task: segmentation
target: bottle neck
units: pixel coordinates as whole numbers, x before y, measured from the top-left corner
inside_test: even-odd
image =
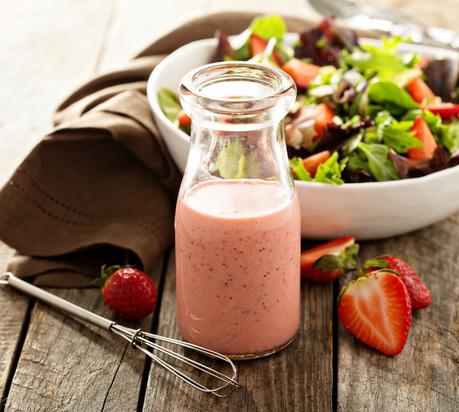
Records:
[[[179,90],[180,100],[185,111],[192,118],[192,127],[190,152],[182,186],[182,193],[196,184],[209,180],[220,179],[254,179],[279,182],[293,197],[293,182],[290,174],[284,136],[283,119],[295,101],[296,91],[293,81],[285,72],[271,67],[241,62],[223,62],[200,67],[189,73],[183,79]]]
[[[189,157],[183,180],[182,187],[186,190],[199,183],[210,180],[221,179],[254,179],[278,182],[287,189],[293,198],[293,181],[290,174],[284,136],[283,122],[269,123],[255,130],[240,130],[232,131],[209,128],[202,124],[193,122]]]

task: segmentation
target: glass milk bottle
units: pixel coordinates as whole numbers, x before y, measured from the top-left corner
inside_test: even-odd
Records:
[[[185,340],[225,354],[234,359],[246,359],[265,356],[280,350],[291,342],[298,331],[300,318],[300,218],[298,201],[289,168],[282,122],[295,100],[296,90],[291,78],[281,70],[256,64],[236,62],[223,62],[200,67],[183,77],[179,92],[182,107],[192,120],[190,152],[177,203],[175,222],[176,234],[176,290],[178,323],[181,335]]]

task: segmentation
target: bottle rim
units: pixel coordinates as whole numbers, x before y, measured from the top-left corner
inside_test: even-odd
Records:
[[[182,101],[192,99],[193,103],[211,111],[223,113],[233,111],[239,111],[244,108],[244,113],[271,109],[279,98],[292,94],[296,95],[296,86],[292,79],[286,72],[274,67],[253,63],[234,61],[213,63],[198,67],[190,71],[183,77],[179,87],[179,95]],[[240,81],[252,83],[256,83],[262,87],[263,93],[255,96],[241,95],[225,96],[207,92],[212,86],[226,81],[231,82]]]

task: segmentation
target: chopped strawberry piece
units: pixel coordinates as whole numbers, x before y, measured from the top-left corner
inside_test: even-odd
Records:
[[[315,177],[316,172],[320,164],[325,162],[330,156],[330,152],[327,150],[320,152],[307,157],[303,159],[303,164],[305,168],[309,173],[312,177]]]
[[[191,119],[186,113],[182,112],[177,118],[180,126],[183,127],[187,127],[191,125]]]
[[[444,103],[442,104],[434,105],[430,105],[426,106],[426,109],[433,113],[438,115],[444,120],[449,120],[454,117],[459,117],[459,105],[455,104],[448,103]]]
[[[294,59],[289,60],[286,64],[282,66],[282,69],[290,75],[293,79],[296,85],[301,88],[307,88],[312,81],[320,72],[320,67],[313,64],[306,63],[300,60],[294,58]]]
[[[362,342],[386,355],[392,356],[400,353],[405,345],[411,325],[412,318],[410,298],[407,290],[403,282],[396,274],[383,269],[369,273],[356,279],[344,287],[340,295],[338,306],[338,317],[345,328]]]
[[[408,158],[414,160],[420,161],[427,160],[431,159],[435,151],[437,144],[427,124],[423,118],[420,115],[415,121],[413,125],[412,130],[415,132],[414,137],[422,142],[422,146],[408,149]]]
[[[335,115],[334,111],[330,107],[330,106],[324,103],[321,103],[317,105],[315,112],[315,130],[317,134],[315,139],[319,139],[321,138],[326,127],[332,122]]]
[[[357,267],[357,262],[358,246],[355,242],[355,239],[351,237],[342,237],[332,241],[319,245],[307,250],[303,251],[301,255],[301,274],[303,278],[319,282],[328,282],[338,278],[344,273]]]
[[[418,103],[425,103],[434,102],[436,99],[436,97],[427,84],[420,78],[412,79],[408,86],[408,90],[413,99]]]
[[[432,297],[429,290],[413,268],[413,267],[403,260],[397,257],[386,255],[369,261],[364,266],[370,266],[367,270],[371,271],[375,269],[375,267],[370,265],[374,262],[379,262],[379,267],[383,267],[380,262],[387,264],[383,268],[393,270],[398,273],[400,278],[404,283],[410,296],[412,309],[423,309],[430,305],[432,301]]]

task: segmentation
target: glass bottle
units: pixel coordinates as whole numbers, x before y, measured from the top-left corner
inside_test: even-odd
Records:
[[[283,119],[295,101],[296,89],[290,77],[280,70],[270,67],[242,62],[224,62],[203,66],[188,73],[182,80],[179,91],[180,100],[185,112],[192,118],[191,145],[187,164],[177,202],[175,223],[176,233],[176,291],[178,324],[182,337],[186,340],[225,354],[235,359],[248,359],[267,355],[282,349],[292,341],[299,328],[300,310],[300,217],[298,201],[289,169],[283,126]]]

